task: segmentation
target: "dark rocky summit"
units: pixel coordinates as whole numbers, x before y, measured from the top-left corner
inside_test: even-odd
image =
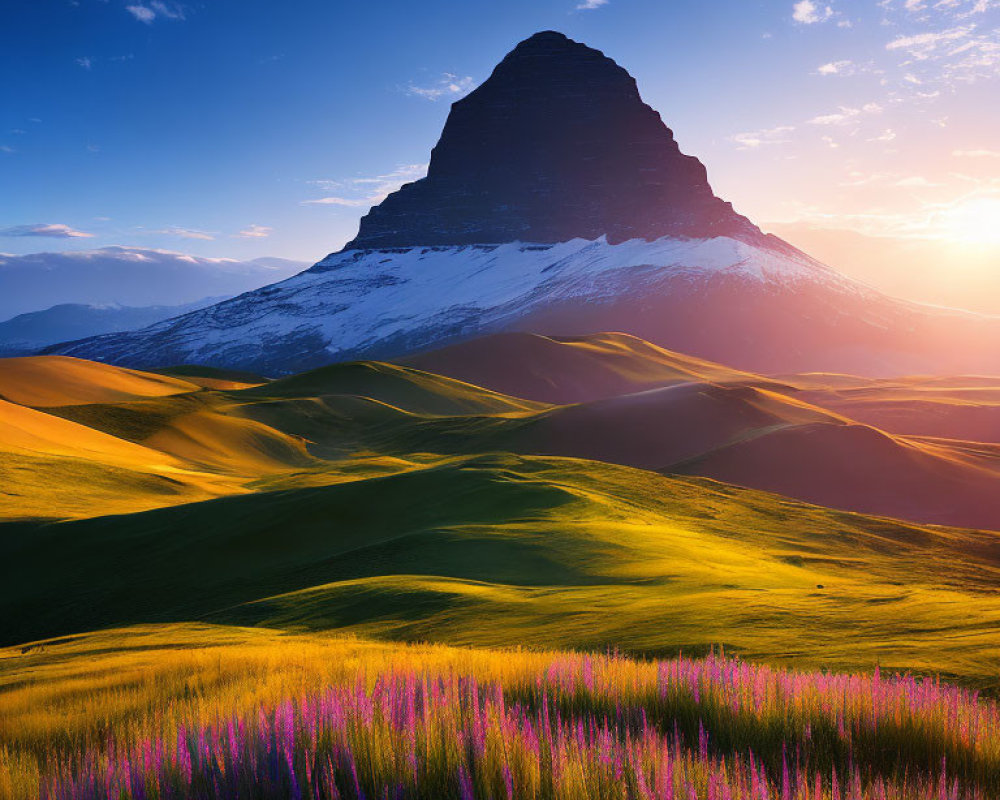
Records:
[[[455,245],[517,241],[547,243],[606,235],[611,243],[637,238],[726,236],[756,242],[765,238],[752,223],[714,195],[700,160],[683,154],[658,113],[642,101],[634,78],[603,53],[548,30],[521,42],[495,69],[488,80],[466,97],[454,103],[440,139],[432,153],[427,177],[406,185],[372,209],[361,221],[359,234],[345,250],[428,245]]]

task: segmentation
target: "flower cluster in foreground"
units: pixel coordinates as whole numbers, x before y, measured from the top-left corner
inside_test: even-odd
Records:
[[[373,674],[360,665],[353,679],[245,712],[179,724],[171,733],[144,737],[110,736],[102,745],[50,754],[41,770],[38,792],[46,800],[189,798],[462,798],[628,798],[686,800],[888,800],[907,798],[955,800],[996,797],[1000,784],[1000,710],[968,690],[907,676],[847,675],[785,671],[722,657],[668,660],[651,665],[622,658],[559,655],[529,672],[486,680],[452,666],[438,669],[388,668]],[[493,658],[519,658],[516,654],[495,653]]]

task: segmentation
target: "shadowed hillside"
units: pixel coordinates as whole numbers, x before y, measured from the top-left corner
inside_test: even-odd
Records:
[[[893,380],[873,380],[847,376],[806,375],[788,377],[789,382],[803,388],[802,396],[812,402],[837,411],[858,420],[894,433],[961,440],[1000,443],[1000,377],[968,376],[945,378],[918,376]]]
[[[735,380],[768,382],[757,376],[700,359],[669,351],[627,334],[610,333],[568,338],[547,337],[529,333],[505,333],[480,338],[403,359],[399,362],[513,395],[556,404],[586,402],[685,381],[720,381]]]
[[[369,361],[339,364],[277,381],[187,367],[165,377],[73,361],[64,376],[51,359],[17,361],[23,398],[52,404],[42,408],[6,403],[2,437],[5,498],[0,536],[4,554],[3,642],[12,643],[106,626],[199,620],[293,630],[346,629],[377,636],[490,645],[519,643],[666,653],[723,644],[756,657],[838,665],[891,664],[985,680],[998,645],[992,632],[1000,613],[993,597],[999,553],[995,533],[926,527],[826,509],[701,478],[656,474],[687,471],[816,499],[920,518],[949,513],[994,520],[995,447],[887,434],[802,399],[815,396],[817,377],[776,382],[663,351],[627,338],[604,335],[566,343],[536,337],[512,341],[551,355],[556,390],[621,394],[564,406],[523,399],[417,369]],[[527,357],[519,362],[530,376],[542,373]]]
[[[168,463],[180,485],[193,480],[182,473],[207,473],[195,481],[213,495],[260,489],[262,480],[302,480],[301,471],[337,472],[345,460],[368,477],[445,455],[467,455],[488,451],[578,457],[663,472],[701,475],[843,509],[898,517],[918,522],[1000,529],[1000,448],[991,444],[889,433],[817,404],[820,400],[847,407],[860,392],[869,416],[888,415],[909,401],[912,415],[922,415],[927,393],[940,395],[936,403],[990,416],[996,390],[987,383],[969,388],[966,380],[921,386],[915,378],[888,384],[844,376],[807,375],[775,381],[665,351],[630,337],[605,335],[567,341],[512,334],[462,346],[465,365],[479,364],[479,373],[501,372],[492,385],[525,386],[536,396],[607,396],[598,400],[560,405],[531,401],[413,368],[377,362],[348,362],[273,381],[244,374],[187,367],[171,375],[143,373],[72,359],[45,357],[0,361],[0,375],[25,405],[100,432],[147,448],[143,470],[156,472],[158,462]],[[45,502],[51,517],[78,515],[91,488],[83,484],[70,512],[63,513],[64,501]],[[107,463],[109,456],[84,447],[80,462]],[[75,447],[73,435],[51,434],[64,447]],[[427,354],[427,361],[455,361],[446,354]],[[32,428],[41,435],[45,416],[35,416]],[[546,373],[553,377],[547,389],[539,382]],[[145,507],[169,504],[163,497]],[[46,455],[41,444],[30,455]]]
[[[428,353],[409,362],[509,391],[519,388],[529,396],[575,402],[537,415],[530,421],[498,423],[487,431],[489,447],[525,453],[569,455],[663,471],[703,475],[845,509],[900,517],[916,521],[1000,529],[1000,449],[975,443],[1000,441],[1000,379],[980,378],[875,380],[846,375],[812,374],[768,379],[666,351],[632,337],[614,333],[560,340],[527,334],[504,334]],[[465,424],[441,422],[427,438],[437,436],[456,449],[465,448]],[[473,438],[483,439],[481,425]]]
[[[1000,602],[991,597],[1000,564],[1000,541],[992,534],[930,529],[826,511],[698,479],[670,479],[631,469],[575,460],[522,458],[497,455],[463,459],[382,478],[224,499],[133,515],[54,524],[3,526],[6,566],[5,635],[8,643],[114,625],[199,619],[298,630],[348,629],[392,638],[441,640],[470,644],[524,644],[601,648],[612,645],[646,653],[698,649],[720,642],[755,656],[831,664],[887,664],[983,675],[996,651],[991,631],[1000,616]],[[940,630],[959,624],[962,636],[942,639]],[[902,614],[909,620],[905,634],[892,628]]]

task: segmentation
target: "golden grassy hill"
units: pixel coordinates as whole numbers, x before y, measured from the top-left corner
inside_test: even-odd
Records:
[[[14,403],[35,407],[54,407],[92,403],[106,403],[124,401],[145,397],[156,397],[190,392],[199,388],[196,384],[180,378],[127,369],[65,356],[31,356],[25,357],[0,359],[0,397]]]
[[[791,436],[804,441],[788,471],[806,479],[809,458],[832,470],[830,452],[843,447],[846,461],[890,476],[930,460],[940,485],[992,458],[989,448],[889,436],[803,399],[780,384],[720,372],[715,380],[671,380],[663,387],[586,403],[555,406],[521,399],[417,369],[368,362],[338,365],[280,380],[222,390],[193,384],[185,391],[101,400],[76,390],[76,403],[42,408],[6,403],[5,453],[17,456],[17,491],[8,491],[1,528],[4,642],[14,643],[112,626],[197,620],[291,631],[349,630],[381,638],[442,640],[460,644],[626,648],[643,654],[698,650],[721,644],[758,658],[835,666],[888,665],[948,673],[988,685],[1000,645],[996,534],[907,523],[824,508],[699,477],[678,477],[609,463],[644,453],[643,468],[710,463]],[[832,432],[834,444],[810,445],[815,430]]]

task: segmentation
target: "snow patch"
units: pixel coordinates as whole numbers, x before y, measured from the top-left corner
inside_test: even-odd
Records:
[[[802,283],[822,283],[841,291],[858,292],[858,286],[804,255],[761,247],[731,238],[634,240],[611,245],[604,237],[596,240],[577,239],[552,245],[523,242],[460,246],[350,250],[332,254],[308,270],[283,281],[129,335],[83,342],[68,352],[86,357],[141,358],[142,362],[156,363],[158,358],[206,363],[247,358],[251,351],[262,360],[310,348],[326,353],[329,359],[377,353],[389,343],[390,348],[429,346],[437,341],[495,330],[534,311],[567,301],[603,302],[631,297],[640,299],[667,290],[667,283],[679,277],[693,281],[721,276],[779,289]]]

